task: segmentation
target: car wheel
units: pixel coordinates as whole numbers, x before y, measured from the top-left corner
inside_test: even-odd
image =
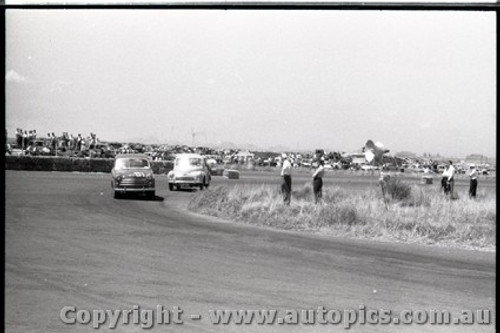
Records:
[[[203,182],[199,184],[200,191],[201,190],[205,189],[204,188],[204,180]]]
[[[169,184],[169,189],[170,191],[174,191],[174,185],[173,184]]]
[[[153,199],[157,196],[156,195],[155,191],[149,191],[151,192],[147,192],[147,198],[149,199]]]
[[[119,199],[122,198],[122,194],[116,191],[114,193],[114,197],[115,199]]]

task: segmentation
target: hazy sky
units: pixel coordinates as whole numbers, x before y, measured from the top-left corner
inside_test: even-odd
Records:
[[[496,18],[493,12],[366,11],[324,11],[121,10],[10,10],[6,11],[6,127],[12,137],[16,128],[36,129],[40,136],[48,132],[82,134],[96,133],[101,140],[157,139],[162,143],[176,141],[191,144],[194,131],[196,144],[223,142],[248,143],[263,147],[282,145],[295,149],[321,148],[350,151],[360,148],[369,139],[382,142],[393,152],[407,150],[421,154],[426,152],[462,156],[472,153],[496,156]]]

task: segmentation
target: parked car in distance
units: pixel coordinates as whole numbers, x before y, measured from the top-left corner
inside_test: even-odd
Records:
[[[343,167],[342,168],[342,164],[339,160],[338,162],[333,162],[331,165],[333,169],[342,169]]]
[[[206,160],[202,155],[191,153],[183,153],[176,156],[173,169],[167,175],[170,190],[172,191],[181,188],[189,188],[198,187],[202,190],[210,185],[211,179],[211,172]]]
[[[155,181],[149,158],[143,154],[128,154],[126,155],[119,155],[115,158],[111,174],[112,175],[111,186],[114,192],[114,197],[117,198],[128,193],[144,193],[150,198],[155,198]]]
[[[209,158],[205,156],[206,162],[207,166],[208,165],[210,172],[211,175],[214,176],[222,176],[224,171],[224,167],[218,164],[217,161],[213,158]]]
[[[370,171],[377,170],[380,168],[377,166],[366,164],[364,164],[360,166],[361,170],[366,171]]]
[[[40,140],[34,140],[30,141],[26,150],[26,153],[35,156],[50,156],[51,154],[51,149],[47,148],[45,144],[44,140],[38,139]]]
[[[389,164],[387,163],[383,165],[382,168],[383,171],[403,171],[404,173],[404,168],[401,167],[393,164]]]
[[[108,144],[99,143],[97,144],[96,144],[95,148],[91,150],[92,152],[91,156],[102,158],[114,158],[116,155],[115,150]]]
[[[303,159],[301,163],[301,166],[306,167],[311,167],[312,165],[312,160],[310,159]]]

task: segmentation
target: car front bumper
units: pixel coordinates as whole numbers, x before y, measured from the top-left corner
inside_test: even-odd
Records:
[[[137,180],[125,179],[120,182],[115,181],[114,184],[112,182],[112,187],[115,192],[148,192],[155,191],[155,181]]]
[[[115,186],[113,190],[116,192],[144,192],[155,191],[155,187],[139,186]]]
[[[115,187],[114,190],[116,192],[152,192],[156,189],[153,187],[144,187],[140,188],[134,187]]]

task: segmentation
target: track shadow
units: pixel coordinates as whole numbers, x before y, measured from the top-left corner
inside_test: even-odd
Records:
[[[128,193],[126,194],[122,194],[116,197],[115,198],[115,199],[120,200],[132,200],[151,201],[157,201],[161,202],[165,200],[164,197],[156,195],[153,197],[147,196],[149,195],[141,194]]]
[[[146,200],[151,201],[157,201],[161,202],[165,200],[164,197],[156,195],[155,197],[151,198],[146,198]]]

